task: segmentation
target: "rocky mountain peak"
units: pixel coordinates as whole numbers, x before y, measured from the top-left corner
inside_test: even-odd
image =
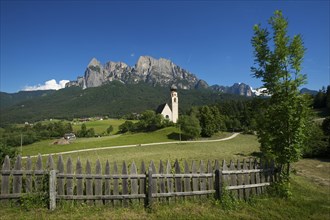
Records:
[[[164,58],[156,59],[150,56],[140,56],[136,64],[132,67],[122,62],[116,62],[110,61],[103,65],[95,57],[91,60],[87,67],[83,77],[78,77],[76,81],[72,81],[66,84],[66,87],[75,86],[79,86],[83,88],[96,87],[115,80],[127,84],[134,84],[140,82],[144,82],[154,86],[157,85],[165,87],[169,87],[172,85],[176,85],[180,89],[202,89],[209,88],[218,91],[243,95],[246,96],[253,96],[250,86],[243,84],[235,84],[231,87],[227,87],[215,85],[210,87],[204,80],[198,79],[195,75],[173,63],[172,61]]]
[[[96,58],[92,58],[88,65],[88,67],[91,66],[101,66],[101,64]]]

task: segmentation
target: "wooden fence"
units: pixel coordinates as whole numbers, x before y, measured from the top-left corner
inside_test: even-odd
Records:
[[[11,199],[18,199],[25,195],[43,191],[49,195],[49,208],[53,210],[56,208],[56,202],[62,200],[79,200],[91,205],[101,205],[106,204],[114,206],[127,206],[132,203],[140,203],[149,208],[154,201],[167,202],[174,202],[180,198],[192,197],[197,199],[211,196],[220,199],[224,190],[230,190],[233,195],[240,199],[246,199],[253,195],[262,193],[266,187],[276,180],[276,174],[274,164],[250,159],[235,163],[231,161],[228,166],[223,159],[221,167],[217,159],[214,163],[201,161],[197,164],[194,160],[190,166],[186,161],[180,162],[176,160],[173,167],[169,160],[164,164],[161,160],[157,169],[152,160],[146,170],[145,162],[141,162],[139,170],[134,162],[129,165],[124,161],[120,172],[115,161],[110,169],[109,160],[105,164],[104,170],[98,159],[92,172],[91,163],[87,160],[84,168],[78,157],[75,167],[70,156],[64,164],[63,157],[59,155],[56,167],[51,154],[47,159],[46,165],[44,168],[40,154],[33,168],[30,157],[24,162],[25,170],[22,166],[22,160],[19,155],[12,167],[10,163],[10,159],[6,156],[1,172],[1,190],[0,199],[4,201]]]

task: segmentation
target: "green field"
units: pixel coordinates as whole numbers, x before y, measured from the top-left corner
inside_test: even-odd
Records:
[[[169,205],[155,205],[152,211],[146,210],[142,207],[137,206],[126,208],[114,208],[106,206],[90,207],[85,204],[63,203],[52,213],[46,208],[32,208],[27,210],[14,204],[0,208],[0,219],[329,219],[330,207],[330,160],[304,159],[293,165],[297,173],[293,175],[292,184],[293,197],[289,199],[285,199],[267,196],[256,197],[247,202],[235,202],[231,208],[224,208],[220,203],[210,199],[202,201],[184,201]],[[256,136],[239,134],[236,138],[222,142],[200,143],[170,143],[162,145],[138,146],[138,144],[176,141],[177,128],[169,127],[155,132],[119,135],[96,138],[77,139],[75,143],[68,145],[52,145],[50,140],[23,147],[23,155],[34,155],[38,153],[53,153],[78,149],[92,148],[93,150],[85,152],[62,154],[65,162],[70,156],[75,164],[78,157],[84,165],[88,158],[94,168],[96,160],[100,159],[103,168],[107,159],[112,164],[115,160],[120,168],[123,160],[129,164],[134,160],[138,165],[143,160],[148,164],[150,160],[154,160],[157,168],[160,160],[173,162],[177,159],[182,163],[185,159],[189,162],[203,160],[234,160],[252,157],[253,153],[260,151]],[[129,148],[98,150],[97,148],[106,146],[130,145],[135,145]],[[217,138],[229,137],[232,133],[219,133]],[[53,155],[55,160],[57,162],[57,156]]]
[[[83,122],[75,121],[73,124],[73,130],[75,133],[79,130],[81,129],[81,125],[84,123],[86,125],[87,129],[90,128],[94,128],[96,136],[97,135],[106,134],[106,131],[109,126],[112,125],[114,129],[112,133],[112,134],[116,134],[118,132],[118,128],[121,124],[125,122],[125,120],[119,119],[105,119],[103,120],[94,120]]]
[[[66,145],[57,145],[53,143],[57,140],[46,140],[34,143],[34,144],[23,146],[22,151],[23,151],[22,155],[24,156],[42,154],[46,154],[63,152],[77,150],[85,149],[106,147],[128,145],[134,145],[150,143],[163,142],[173,142],[178,141],[178,136],[179,130],[174,127],[169,127],[154,132],[142,133],[129,134],[113,135],[101,137],[93,138],[78,138],[70,144]],[[224,132],[217,134],[216,138],[221,138],[230,136],[232,134]]]

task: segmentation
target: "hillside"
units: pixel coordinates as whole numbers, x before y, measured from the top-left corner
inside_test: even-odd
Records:
[[[0,109],[7,108],[5,107],[11,106],[24,101],[31,100],[38,97],[46,96],[55,92],[54,90],[39,90],[37,91],[20,91],[16,93],[11,93],[0,92]]]
[[[17,103],[0,110],[0,126],[12,123],[24,123],[25,121],[32,122],[40,120],[52,118],[65,119],[70,119],[78,117],[103,116],[108,116],[113,118],[117,118],[130,113],[139,113],[149,109],[156,109],[161,103],[169,102],[170,98],[169,88],[158,86],[151,86],[147,83],[129,84],[124,84],[118,81],[114,81],[102,86],[84,89],[77,87],[71,87],[56,91],[45,96],[40,96],[33,99]],[[207,89],[195,89],[191,90],[178,90],[179,96],[179,111],[184,112],[192,106],[202,105],[215,103],[231,99],[246,99],[246,97],[229,94],[225,94]]]

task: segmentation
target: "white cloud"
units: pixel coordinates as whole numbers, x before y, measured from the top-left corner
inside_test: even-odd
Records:
[[[130,56],[133,57],[135,56],[135,53],[131,53]]]
[[[44,90],[58,90],[64,88],[66,83],[70,81],[68,80],[60,80],[58,84],[55,79],[53,79],[46,81],[44,85],[39,84],[34,86],[25,86],[23,89],[23,91],[27,91]]]

